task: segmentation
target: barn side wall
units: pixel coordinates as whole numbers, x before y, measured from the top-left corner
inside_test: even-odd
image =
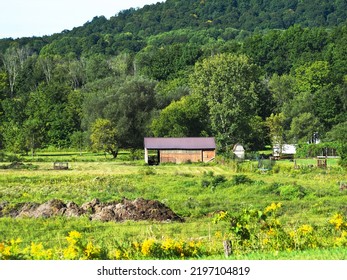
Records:
[[[160,150],[160,163],[172,162],[173,163],[197,162],[206,162],[210,160],[211,160],[211,158],[215,157],[215,151],[211,150]]]
[[[216,154],[215,150],[203,150],[203,162],[208,162],[213,159],[215,158]]]

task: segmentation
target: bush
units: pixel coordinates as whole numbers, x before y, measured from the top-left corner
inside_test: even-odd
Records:
[[[347,158],[343,158],[345,159],[340,159],[339,161],[339,165],[343,167],[347,167]]]
[[[227,180],[224,175],[218,175],[214,177],[212,181],[212,185],[215,186],[216,186],[223,183],[227,181]]]
[[[279,192],[280,196],[287,200],[297,199],[301,199],[307,195],[308,193],[307,189],[299,185],[285,185],[280,187],[279,188]]]
[[[243,174],[239,174],[241,175],[234,175],[232,178],[232,182],[231,180],[232,185],[249,184],[253,182],[249,177]]]
[[[202,179],[201,181],[201,185],[202,187],[206,187],[210,186],[211,182],[210,181],[206,179]]]
[[[143,154],[143,150],[135,149],[131,149],[130,151],[130,155],[129,155],[131,160],[139,160],[144,158]]]
[[[201,181],[201,186],[203,187],[207,187],[211,186],[212,189],[216,188],[218,185],[222,184],[227,181],[226,177],[223,175],[216,175],[216,177],[212,171],[208,171],[210,172],[204,173],[203,178]]]
[[[0,162],[17,162],[21,161],[21,157],[14,154],[7,154],[3,152],[0,152]]]

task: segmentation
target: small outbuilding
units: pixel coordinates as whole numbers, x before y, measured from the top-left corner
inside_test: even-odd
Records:
[[[286,144],[278,145],[280,144],[275,144],[273,147],[273,156],[275,159],[286,158],[293,158],[296,153],[296,145],[292,144]]]
[[[148,138],[144,138],[145,162],[149,164],[153,163],[166,163],[168,162],[173,163],[196,162],[207,162],[211,161],[215,158],[216,154],[216,145],[214,137],[193,137],[171,138]],[[156,154],[150,158],[149,154],[150,152]]]
[[[236,158],[239,159],[244,159],[245,157],[245,150],[243,146],[239,143],[238,143],[234,145],[233,149],[233,153],[234,153]]]

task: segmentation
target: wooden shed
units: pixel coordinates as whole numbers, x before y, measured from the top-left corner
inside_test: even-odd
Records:
[[[149,154],[150,152],[155,153],[154,163],[163,163],[170,162],[174,163],[195,162],[208,162],[214,159],[216,154],[216,148],[215,139],[212,137],[184,137],[180,138],[144,138],[145,162],[150,164],[154,161],[150,159]]]

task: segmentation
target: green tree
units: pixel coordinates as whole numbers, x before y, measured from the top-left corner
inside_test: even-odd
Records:
[[[159,48],[151,46],[145,48],[137,54],[136,59],[136,63],[139,68],[141,73],[151,78],[158,80],[166,80],[173,77],[177,76],[180,71],[184,71],[188,66],[193,66],[202,53],[198,45],[190,44],[171,44],[173,45],[163,46]]]
[[[26,153],[29,151],[28,150],[25,144],[25,135],[23,130],[21,126],[18,125],[18,123],[11,121],[7,122],[3,122],[1,126],[0,127],[0,132],[2,136],[4,143],[5,150],[15,153]]]
[[[117,129],[119,145],[124,148],[139,148],[143,146],[143,139],[149,132],[149,125],[151,121],[156,104],[155,91],[156,82],[152,80],[142,77],[136,76],[134,77],[129,77],[121,84],[109,92],[110,96],[107,96],[107,103],[105,107],[102,111],[104,117],[112,121]]]
[[[79,150],[81,156],[82,153],[82,150],[85,148],[86,144],[86,133],[81,131],[76,131],[70,135],[70,139],[71,147]]]
[[[182,97],[179,101],[173,101],[171,104],[161,111],[159,116],[153,120],[151,127],[152,133],[157,137],[191,137],[204,136],[208,135],[209,129],[209,123],[207,107],[205,105],[202,99],[197,96],[191,95]]]
[[[309,112],[305,112],[297,116],[292,119],[291,125],[289,133],[289,137],[293,140],[294,143],[303,142],[311,142],[313,138],[314,133],[318,132],[320,134],[321,131],[320,126],[319,120],[313,114]]]
[[[339,163],[343,166],[347,167],[347,140],[346,142],[347,136],[347,121],[340,123],[336,125],[327,133],[326,138],[327,141],[334,141],[340,143],[340,147],[338,152],[341,158]]]
[[[288,104],[286,116],[293,117],[297,116],[302,113],[306,112],[310,112],[314,111],[315,104],[314,103],[315,98],[314,98],[318,91],[324,87],[328,86],[331,80],[330,77],[330,68],[328,62],[322,61],[315,61],[315,62],[303,65],[295,69],[295,95],[292,102]]]
[[[294,97],[294,92],[295,78],[290,75],[285,74],[281,76],[277,75],[279,74],[274,74],[271,78],[268,85],[269,85],[269,89],[271,93],[275,106],[272,110],[276,113],[280,113],[286,106]]]
[[[34,156],[35,152],[36,149],[41,147],[43,143],[44,139],[44,133],[42,123],[42,121],[36,118],[30,117],[24,122],[23,127],[23,131],[25,150],[27,151],[31,151],[31,156]]]
[[[90,57],[83,60],[85,60],[86,74],[86,78],[88,82],[89,82],[93,81],[97,79],[101,79],[111,75],[112,72],[106,56],[99,54],[95,54]]]
[[[255,115],[258,104],[258,96],[259,90],[262,86],[259,79],[260,75],[260,69],[255,65],[244,55],[221,54],[206,59],[196,64],[194,72],[191,76],[190,84],[193,93],[198,95],[205,102],[208,109],[212,130],[216,138],[220,148],[224,149],[228,146],[238,143],[250,144],[249,133],[251,129],[250,122]]]
[[[92,143],[92,148],[97,151],[102,150],[103,152],[111,154],[115,159],[118,155],[119,148],[117,138],[117,131],[111,121],[107,119],[103,119],[99,118],[92,124],[91,131],[90,139]]]
[[[67,146],[69,135],[74,129],[74,124],[71,120],[66,107],[68,103],[68,97],[71,90],[69,87],[63,84],[59,84],[55,81],[48,84],[43,83],[34,91],[29,94],[29,99],[25,108],[26,120],[36,120],[36,126],[40,126],[39,130],[43,135],[42,145]]]
[[[268,118],[267,116],[265,123],[269,130],[269,136],[271,140],[273,146],[277,146],[278,145],[280,150],[280,154],[281,154],[283,145],[285,141],[284,140],[284,135],[285,131],[284,127],[285,121],[285,117],[283,113],[281,112],[282,113],[274,114],[272,113]]]
[[[8,87],[7,79],[7,75],[5,71],[0,71],[0,100],[2,100],[4,98],[6,91]]]

